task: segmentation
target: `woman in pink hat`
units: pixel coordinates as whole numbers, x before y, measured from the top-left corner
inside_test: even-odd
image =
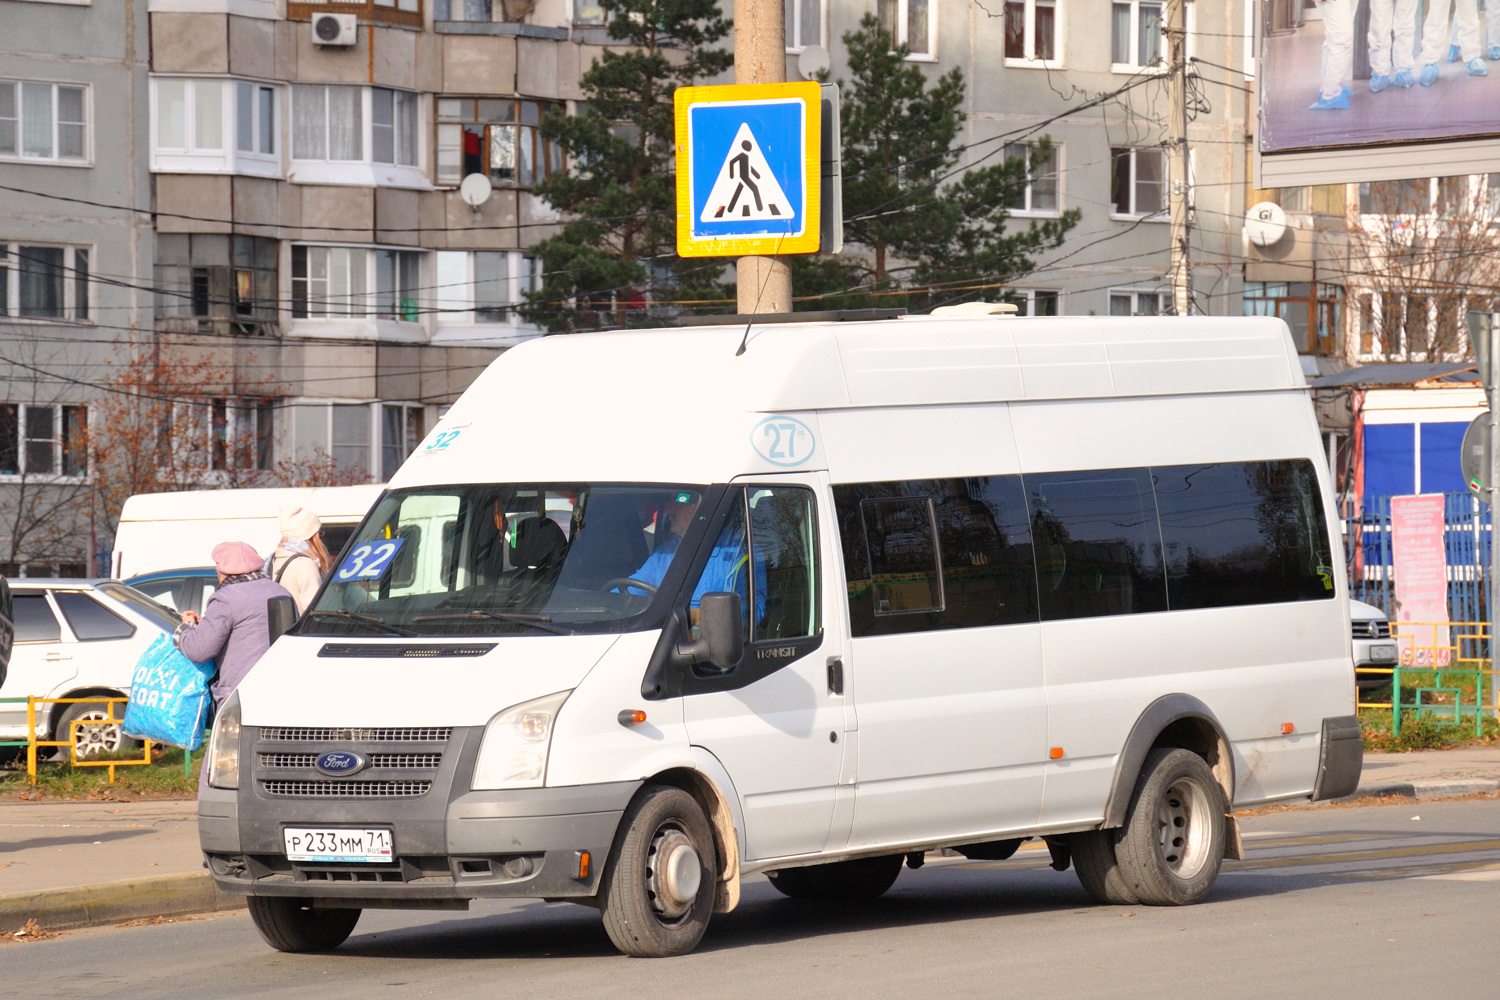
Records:
[[[215,707],[219,707],[269,647],[267,603],[271,597],[290,596],[287,589],[266,576],[260,555],[248,543],[225,541],[214,547],[212,554],[220,585],[210,598],[201,616],[190,610],[182,612],[182,623],[174,633],[173,639],[179,650],[190,659],[200,663],[214,660],[218,669],[210,689]]]
[[[268,565],[268,571],[274,580],[284,586],[293,596],[299,617],[310,606],[332,564],[332,559],[321,539],[322,521],[313,511],[301,506],[283,505],[279,508],[279,522],[282,538]]]

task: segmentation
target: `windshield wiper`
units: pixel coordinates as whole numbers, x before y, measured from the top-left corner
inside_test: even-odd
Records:
[[[466,612],[420,615],[411,619],[413,623],[433,621],[467,621],[490,620],[527,625],[539,630],[558,635],[572,635],[573,631],[550,624],[552,620],[550,616],[537,614],[492,611],[475,609]]]
[[[421,635],[418,632],[389,623],[375,616],[362,614],[339,610],[315,610],[306,612],[305,618],[333,618],[356,621],[365,624],[372,625],[384,630],[390,634],[406,637],[415,637]]]

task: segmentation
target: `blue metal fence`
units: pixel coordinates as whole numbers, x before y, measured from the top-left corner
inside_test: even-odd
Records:
[[[1490,509],[1467,492],[1445,494],[1445,549],[1447,566],[1449,615],[1452,621],[1480,622],[1488,620],[1486,583],[1491,533]],[[1355,516],[1347,510],[1343,519],[1346,562],[1352,598],[1377,606],[1395,620],[1394,587],[1391,553],[1390,497],[1366,498],[1364,512]]]

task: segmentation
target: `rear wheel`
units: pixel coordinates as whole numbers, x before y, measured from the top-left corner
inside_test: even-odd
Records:
[[[136,750],[141,746],[139,742],[124,735],[121,729],[124,703],[114,703],[113,720],[109,722],[111,703],[101,702],[84,702],[68,705],[59,720],[54,739],[60,741],[74,739],[77,758],[83,759],[105,753]],[[72,725],[76,720],[92,724],[79,726],[75,737]],[[59,756],[66,759],[66,748],[59,751]]]
[[[1204,759],[1188,750],[1165,748],[1150,752],[1143,767],[1126,820],[1115,845],[1115,853],[1126,887],[1142,903],[1150,905],[1186,905],[1198,902],[1210,891],[1220,869],[1225,845],[1225,796]]]
[[[308,901],[294,898],[249,896],[247,902],[251,917],[263,939],[272,947],[281,952],[298,953],[329,951],[339,946],[350,936],[361,915],[360,909],[316,909]]]
[[[1072,862],[1080,882],[1088,893],[1098,902],[1113,905],[1133,905],[1140,902],[1126,884],[1117,860],[1115,848],[1116,830],[1097,830],[1073,835],[1070,840]]]
[[[704,936],[712,913],[716,893],[715,868],[716,849],[711,826],[696,800],[685,791],[668,785],[644,788],[627,811],[600,888],[600,909],[607,934],[621,953],[638,957],[664,957],[691,952]]]

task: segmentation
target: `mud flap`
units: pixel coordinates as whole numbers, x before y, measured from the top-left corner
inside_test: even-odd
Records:
[[[1226,814],[1224,818],[1225,826],[1224,859],[1229,860],[1243,860],[1243,844],[1241,832],[1237,817],[1232,814]]]

